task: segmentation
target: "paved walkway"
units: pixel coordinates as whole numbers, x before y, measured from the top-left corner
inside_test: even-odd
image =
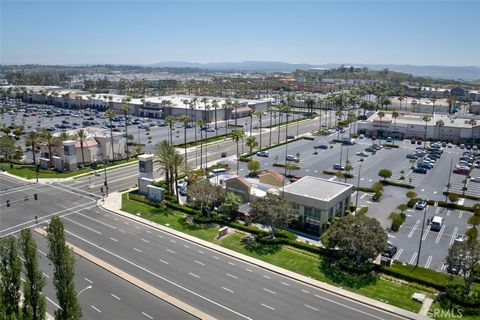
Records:
[[[100,206],[109,211],[150,226],[171,234],[183,239],[211,249],[242,261],[276,273],[311,286],[316,287],[329,292],[360,303],[409,319],[430,319],[424,315],[419,314],[396,307],[364,296],[352,292],[293,272],[270,264],[209,242],[150,221],[146,219],[121,211],[121,200],[122,194],[118,192],[113,192],[103,201],[99,199],[98,203]]]
[[[428,312],[429,311],[431,306],[433,302],[433,299],[428,297],[424,299],[421,309],[419,312],[420,316],[421,315],[427,316]]]

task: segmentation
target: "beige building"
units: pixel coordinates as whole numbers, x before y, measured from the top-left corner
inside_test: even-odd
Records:
[[[278,187],[282,187],[284,182],[284,176],[277,172],[269,170],[266,170],[258,174],[259,182],[262,183]]]
[[[349,207],[353,190],[353,185],[310,176],[305,176],[295,182],[285,186],[282,192],[284,199],[292,203],[297,221],[301,225],[311,232],[322,233],[322,225],[330,219],[336,216],[343,216],[345,211]]]

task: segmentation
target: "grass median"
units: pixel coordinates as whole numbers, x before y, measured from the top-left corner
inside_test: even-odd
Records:
[[[351,281],[348,277],[343,278],[336,276],[334,271],[328,267],[328,262],[319,256],[286,246],[243,242],[241,233],[237,232],[220,240],[214,240],[219,230],[218,226],[195,224],[188,221],[189,217],[182,213],[169,209],[155,207],[129,199],[127,194],[122,194],[122,211],[137,215],[157,223],[168,226],[174,229],[210,242],[215,243],[232,250],[309,277],[332,284],[374,299],[414,312],[418,312],[422,304],[412,301],[411,295],[419,290],[404,284],[395,283],[378,276],[369,278],[367,282],[363,279]]]

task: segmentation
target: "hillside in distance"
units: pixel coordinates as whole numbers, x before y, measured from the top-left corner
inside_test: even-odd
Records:
[[[322,64],[318,65],[310,64],[297,64],[275,61],[254,61],[232,62],[197,63],[178,61],[170,61],[168,62],[161,62],[149,65],[147,66],[162,67],[185,68],[193,68],[222,71],[244,71],[273,72],[291,72],[300,69],[304,70],[314,68],[337,68],[342,64]],[[476,66],[427,66],[405,65],[385,64],[381,65],[369,64],[346,64],[344,65],[352,65],[362,67],[366,67],[372,70],[382,70],[386,68],[393,71],[411,74],[417,76],[445,79],[461,80],[468,81],[480,81],[480,67]]]

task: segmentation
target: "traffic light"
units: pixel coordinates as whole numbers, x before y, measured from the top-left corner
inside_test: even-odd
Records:
[[[6,200],[6,206],[9,207],[10,207],[10,200]]]
[[[38,200],[38,195],[36,192],[34,195],[34,200]]]
[[[100,190],[103,195],[104,191],[103,187],[100,188],[100,189]]]

